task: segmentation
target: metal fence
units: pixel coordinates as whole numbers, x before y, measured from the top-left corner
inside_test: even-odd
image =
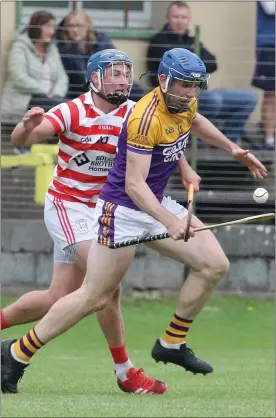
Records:
[[[196,138],[192,138],[187,151],[188,159],[202,178],[201,190],[196,199],[196,213],[205,221],[210,222],[261,213],[274,211],[275,191],[275,164],[273,151],[257,150],[256,154],[268,168],[268,176],[262,183],[251,178],[247,169],[232,161],[231,157],[213,148],[203,148]],[[10,167],[2,170],[2,218],[11,218],[29,219],[42,217],[43,207],[34,202],[35,188],[35,167],[20,166],[12,163]],[[14,126],[11,114],[11,119],[2,121],[1,134],[2,155],[13,155],[14,151],[10,144],[10,133]],[[185,205],[186,194],[180,181],[177,171],[171,179],[167,188],[167,193]],[[267,188],[270,194],[268,202],[264,205],[259,205],[253,202],[252,195],[255,188],[261,186]],[[254,144],[263,142],[263,133],[258,124],[247,123],[247,135]],[[124,25],[127,26],[130,9],[129,2],[125,2],[123,17]],[[20,2],[18,2],[17,17],[18,29],[24,25],[20,21]],[[200,39],[200,28],[196,27],[196,49],[198,48]],[[77,2],[70,2],[72,9],[77,8]],[[221,126],[222,120],[217,120],[217,127]],[[252,144],[245,143],[246,148]],[[212,108],[208,109],[212,116]],[[55,138],[51,142],[56,143]],[[145,60],[146,56],[140,58]],[[252,69],[255,62],[252,62]]]

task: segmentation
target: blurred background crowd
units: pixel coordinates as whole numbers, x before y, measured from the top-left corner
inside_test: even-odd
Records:
[[[47,110],[55,105],[73,98],[85,91],[87,57],[100,50],[115,47],[127,53],[133,61],[135,81],[130,98],[136,101],[156,85],[156,72],[159,61],[165,51],[174,47],[183,47],[197,53],[202,58],[211,77],[208,89],[202,92],[199,98],[199,112],[212,121],[225,135],[238,144],[260,153],[259,157],[268,166],[269,176],[262,186],[273,190],[275,136],[275,1],[252,2],[242,1],[225,2],[141,1],[34,1],[4,1],[1,6],[2,70],[1,85],[2,155],[29,153],[29,149],[12,148],[10,144],[10,132],[28,109],[33,106],[40,106]],[[252,205],[252,179],[226,157],[205,146],[202,142],[197,140],[198,149],[196,169],[203,178],[198,205],[200,217],[207,220],[240,212],[244,215],[257,210]],[[26,166],[19,170],[4,170],[2,177],[2,210],[5,217],[17,217],[22,203],[25,215],[41,217],[41,211],[33,201],[34,178],[34,167]],[[174,197],[183,200],[183,191],[177,175],[171,183]],[[57,143],[56,138],[49,138],[48,144]],[[231,189],[231,205],[227,200]]]
[[[274,149],[275,85],[275,2],[244,3],[244,9],[230,2],[223,4],[208,2],[207,5],[199,2],[196,6],[182,1],[169,2],[117,1],[106,1],[104,7],[102,2],[56,1],[22,1],[20,11],[20,15],[14,37],[6,47],[6,69],[4,77],[1,105],[2,120],[20,119],[30,106],[40,106],[48,109],[65,100],[70,100],[84,91],[87,58],[92,54],[102,49],[117,47],[124,49],[124,43],[134,62],[136,78],[130,98],[136,101],[151,88],[156,86],[156,73],[159,61],[165,51],[174,47],[183,47],[198,53],[206,64],[207,72],[212,75],[210,88],[202,93],[199,100],[199,112],[207,117],[235,142],[246,141],[250,147],[261,149]],[[226,40],[224,32],[229,30],[229,25],[224,25],[224,11],[228,12],[229,20],[235,17],[232,13],[239,10],[245,13],[254,9],[255,21],[251,26],[239,26],[239,16],[229,24],[232,32]],[[150,17],[156,12],[156,7],[162,9],[162,13],[158,12],[159,20],[155,21],[156,31],[146,32],[151,23]],[[253,129],[255,135],[250,136],[251,131],[246,130],[252,114],[258,106],[258,112],[255,116]],[[139,70],[136,65],[136,60],[140,60],[139,68],[144,69],[150,73],[144,80],[139,82]],[[139,36],[139,11],[142,30],[140,38],[144,40],[143,48],[136,43]],[[193,28],[201,19],[205,19],[201,31],[195,34]],[[249,79],[244,79],[243,66],[252,67]],[[248,63],[248,48],[254,50],[255,60]],[[111,26],[120,26],[113,37],[107,33]],[[128,33],[127,28],[137,27],[135,39]],[[221,61],[218,57],[220,48],[225,48],[224,55]],[[120,21],[115,22],[118,12],[122,12]],[[104,11],[110,13],[107,22]],[[207,7],[209,12],[206,16],[202,16]],[[220,38],[209,42],[212,37]],[[203,10],[198,15],[201,5]]]

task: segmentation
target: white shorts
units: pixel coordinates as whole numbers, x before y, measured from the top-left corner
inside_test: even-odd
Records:
[[[53,254],[53,263],[73,264],[75,264],[75,255],[73,251],[69,251],[68,252],[69,248],[68,246],[68,250],[66,249],[62,250],[56,243],[54,243]]]
[[[50,235],[56,245],[63,250],[68,247],[68,248],[79,242],[88,240],[92,240],[92,233],[94,222],[94,214],[95,208],[90,208],[84,204],[62,200],[47,194],[45,199],[44,216],[45,224]]]
[[[144,238],[151,235],[161,234],[166,232],[166,227],[147,213],[128,208],[98,199],[94,214],[93,240],[94,239],[101,244],[109,245],[137,238]],[[187,214],[187,209],[182,206],[174,200],[169,197],[164,197],[161,203],[166,209],[180,219],[185,217]]]

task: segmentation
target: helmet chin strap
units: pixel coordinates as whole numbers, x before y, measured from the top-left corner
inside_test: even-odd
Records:
[[[97,93],[95,92],[96,94],[104,100],[112,104],[117,105],[121,104],[127,101],[128,98],[129,97],[123,94],[116,93],[105,95],[99,92]]]
[[[180,107],[176,107],[172,105],[167,104],[167,107],[169,111],[171,114],[175,114],[179,113],[188,112],[190,110],[188,106],[187,105],[183,105]]]
[[[89,84],[90,89],[101,98],[111,104],[115,105],[119,105],[127,101],[128,100],[128,96],[123,94],[116,93],[116,92],[111,94],[105,95],[98,90],[93,84],[91,81]]]

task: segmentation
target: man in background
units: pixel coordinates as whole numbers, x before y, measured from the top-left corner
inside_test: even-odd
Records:
[[[245,90],[229,88],[218,88],[216,89],[202,91],[199,101],[199,112],[214,123],[216,126],[218,121],[223,124],[219,128],[226,136],[234,142],[236,142],[242,138],[245,124],[249,116],[256,106],[257,100],[256,93]],[[176,47],[185,48],[195,53],[195,38],[189,34],[188,28],[191,20],[191,14],[190,9],[187,3],[182,1],[174,1],[168,6],[166,18],[167,20],[162,30],[151,38],[147,56],[147,66],[150,73],[150,83],[152,87],[157,87],[157,81],[156,75],[159,63],[161,58],[166,51]],[[200,48],[199,55],[203,61],[209,74],[214,73],[217,69],[216,57],[200,42]]]

